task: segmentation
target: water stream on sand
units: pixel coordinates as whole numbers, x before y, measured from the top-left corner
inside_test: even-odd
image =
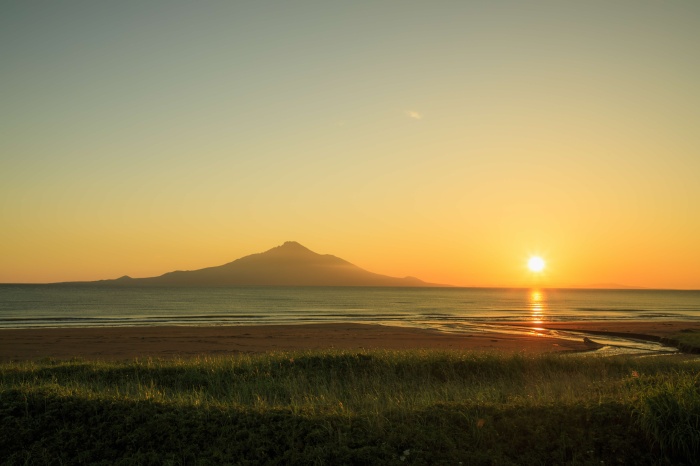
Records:
[[[615,335],[610,335],[598,333],[593,334],[582,331],[556,329],[528,326],[489,324],[464,324],[441,327],[431,327],[439,330],[452,333],[470,333],[485,332],[546,337],[550,337],[579,342],[586,340],[590,342],[590,353],[607,356],[627,354],[670,354],[680,352],[677,348],[659,342]]]

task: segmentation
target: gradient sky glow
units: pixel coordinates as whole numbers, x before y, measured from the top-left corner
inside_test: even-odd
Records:
[[[4,1],[0,14],[0,282],[42,282],[152,276],[175,270],[217,265],[294,240],[319,253],[332,253],[373,272],[467,286],[564,286],[612,283],[659,288],[700,288],[700,1],[347,1],[202,1],[66,1]],[[526,269],[529,256],[540,255],[548,265],[540,278]]]

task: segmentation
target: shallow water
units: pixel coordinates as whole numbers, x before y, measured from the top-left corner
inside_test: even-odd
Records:
[[[518,330],[511,326],[499,325],[514,322],[544,323],[549,322],[603,320],[700,320],[700,291],[540,289],[469,288],[249,287],[191,288],[187,287],[123,287],[44,285],[0,285],[0,328],[171,325],[248,325],[349,322],[419,327],[451,332],[495,331],[512,333],[531,329]],[[619,348],[624,347],[641,350],[642,343],[612,338],[604,342],[599,335],[594,340]],[[581,339],[583,334],[575,332],[558,332],[556,337]]]

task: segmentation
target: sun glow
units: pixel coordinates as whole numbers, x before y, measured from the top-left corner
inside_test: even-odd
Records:
[[[545,267],[545,262],[542,258],[537,256],[532,256],[528,261],[528,268],[533,272],[541,272]]]

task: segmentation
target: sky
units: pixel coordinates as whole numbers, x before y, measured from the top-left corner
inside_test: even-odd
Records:
[[[0,283],[47,282],[147,276],[218,265],[294,240],[319,253],[334,254],[372,272],[463,286],[584,286],[611,284],[658,288],[700,289],[700,1],[684,1],[346,1],[12,1],[0,5]],[[542,274],[529,272],[526,261],[537,254],[547,262]]]

